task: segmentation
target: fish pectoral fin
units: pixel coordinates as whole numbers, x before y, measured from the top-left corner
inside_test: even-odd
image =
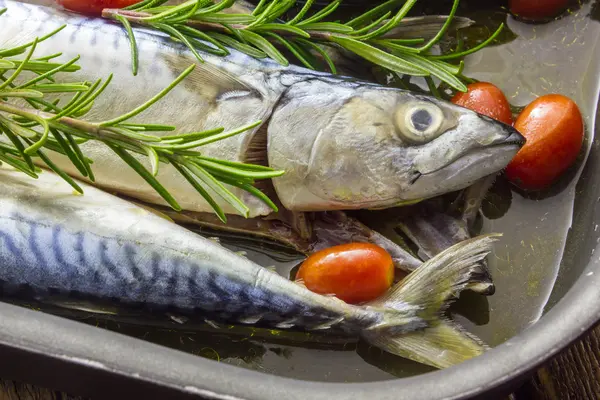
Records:
[[[134,204],[142,210],[137,210],[139,211],[144,210],[148,212],[164,219],[170,222],[174,222],[174,220],[167,215],[162,212],[152,205],[144,203],[141,202],[136,200],[126,199],[127,200]]]
[[[201,91],[204,97],[212,101],[218,101],[232,99],[237,99],[248,96],[255,97],[262,97],[256,89],[238,78],[224,69],[220,69],[206,62],[198,65],[186,78],[185,85],[197,90]],[[171,57],[166,57],[166,62],[176,70],[181,70],[188,65],[180,65],[182,60],[174,55]]]
[[[18,32],[18,35],[4,35],[0,37],[0,49],[9,49],[22,46],[30,42],[34,37],[38,36],[33,28],[30,25],[22,27],[22,30]]]
[[[423,330],[391,337],[380,336],[367,340],[373,345],[392,354],[441,369],[455,365],[480,355],[489,348],[477,338],[465,331],[453,322],[440,320]]]

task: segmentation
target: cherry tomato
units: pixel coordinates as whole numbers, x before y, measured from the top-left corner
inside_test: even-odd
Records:
[[[510,181],[525,190],[538,190],[545,189],[557,179],[565,170],[575,162],[582,147],[584,135],[584,125],[582,116],[578,107],[572,100],[564,96],[552,94],[540,97],[527,106],[519,116],[514,126],[526,138],[527,142],[507,167],[506,175]]]
[[[367,243],[352,243],[332,247],[316,252],[306,259],[298,271],[297,279],[301,279],[309,290],[322,294],[332,294],[340,299],[352,304],[360,303],[376,299],[390,288],[394,280],[394,267],[392,258],[385,250],[378,246]]]
[[[141,0],[57,0],[58,3],[68,10],[88,15],[97,16],[101,15],[103,9],[108,8],[123,8],[139,2]]]
[[[460,92],[452,98],[452,103],[462,106],[507,124],[512,125],[513,119],[509,102],[501,90],[493,84],[485,82],[479,82],[467,86],[468,91],[465,93]]]
[[[555,17],[567,8],[568,2],[570,0],[510,0],[509,3],[510,12],[517,16],[525,19],[538,20],[542,20]]]

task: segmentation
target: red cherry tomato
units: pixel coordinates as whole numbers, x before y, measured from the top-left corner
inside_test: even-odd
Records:
[[[500,89],[491,83],[480,82],[468,85],[466,93],[459,92],[452,99],[453,103],[472,110],[507,124],[511,125],[513,121],[512,114],[508,100]]]
[[[514,126],[528,141],[507,167],[506,175],[510,181],[525,190],[538,190],[545,189],[557,179],[563,172],[575,162],[582,147],[584,136],[584,125],[582,116],[578,107],[571,99],[561,95],[545,95],[537,99],[527,106],[519,116]]]
[[[352,243],[332,247],[312,254],[301,266],[297,275],[297,279],[301,279],[308,289],[314,292],[322,294],[332,294],[348,303],[355,304],[373,300],[381,295],[390,288],[394,280],[394,265],[391,257],[385,250],[378,246],[366,243]]]
[[[108,8],[123,8],[139,2],[141,0],[57,0],[58,3],[68,10],[88,15],[97,16],[101,15],[103,9]]]
[[[541,20],[555,17],[567,8],[568,0],[509,0],[509,10],[515,15],[526,19],[537,20]]]

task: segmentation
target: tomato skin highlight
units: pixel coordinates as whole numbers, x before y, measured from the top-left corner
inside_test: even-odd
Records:
[[[561,95],[552,94],[540,97],[527,106],[519,116],[514,126],[527,140],[524,146],[510,163],[505,172],[508,179],[523,190],[542,190],[547,188],[559,178],[576,160],[582,147],[584,136],[584,127],[583,118],[577,105],[570,99]]]
[[[568,0],[509,0],[509,8],[512,14],[514,14],[519,17],[532,20],[541,20],[555,17],[567,8],[568,4]]]
[[[57,0],[57,2],[67,10],[72,11],[91,16],[100,16],[104,8],[123,8],[137,3],[141,0]]]
[[[513,124],[513,117],[509,102],[503,92],[493,84],[485,82],[468,84],[466,93],[459,92],[450,100],[455,104],[472,110],[509,125]]]
[[[383,248],[369,243],[351,243],[332,247],[316,252],[306,259],[299,269],[296,279],[301,279],[308,289],[319,294],[332,294],[344,301],[351,304],[357,304],[376,299],[390,288],[394,280],[394,267],[392,258]]]

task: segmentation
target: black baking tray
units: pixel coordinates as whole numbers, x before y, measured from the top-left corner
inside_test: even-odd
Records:
[[[578,185],[572,228],[558,282],[552,295],[549,310],[538,323],[482,356],[454,367],[413,377],[366,383],[326,383],[286,378],[232,366],[68,319],[18,306],[0,302],[0,376],[88,397],[116,398],[186,398],[268,400],[343,400],[368,398],[375,399],[459,399],[476,398],[489,399],[502,396],[509,392],[533,370],[584,334],[600,320],[600,259],[592,254],[600,255],[600,178],[600,143],[595,139]],[[591,78],[590,87],[597,87],[597,78]],[[597,127],[590,126],[589,130],[595,134]],[[597,98],[598,93],[590,93],[590,97]]]

